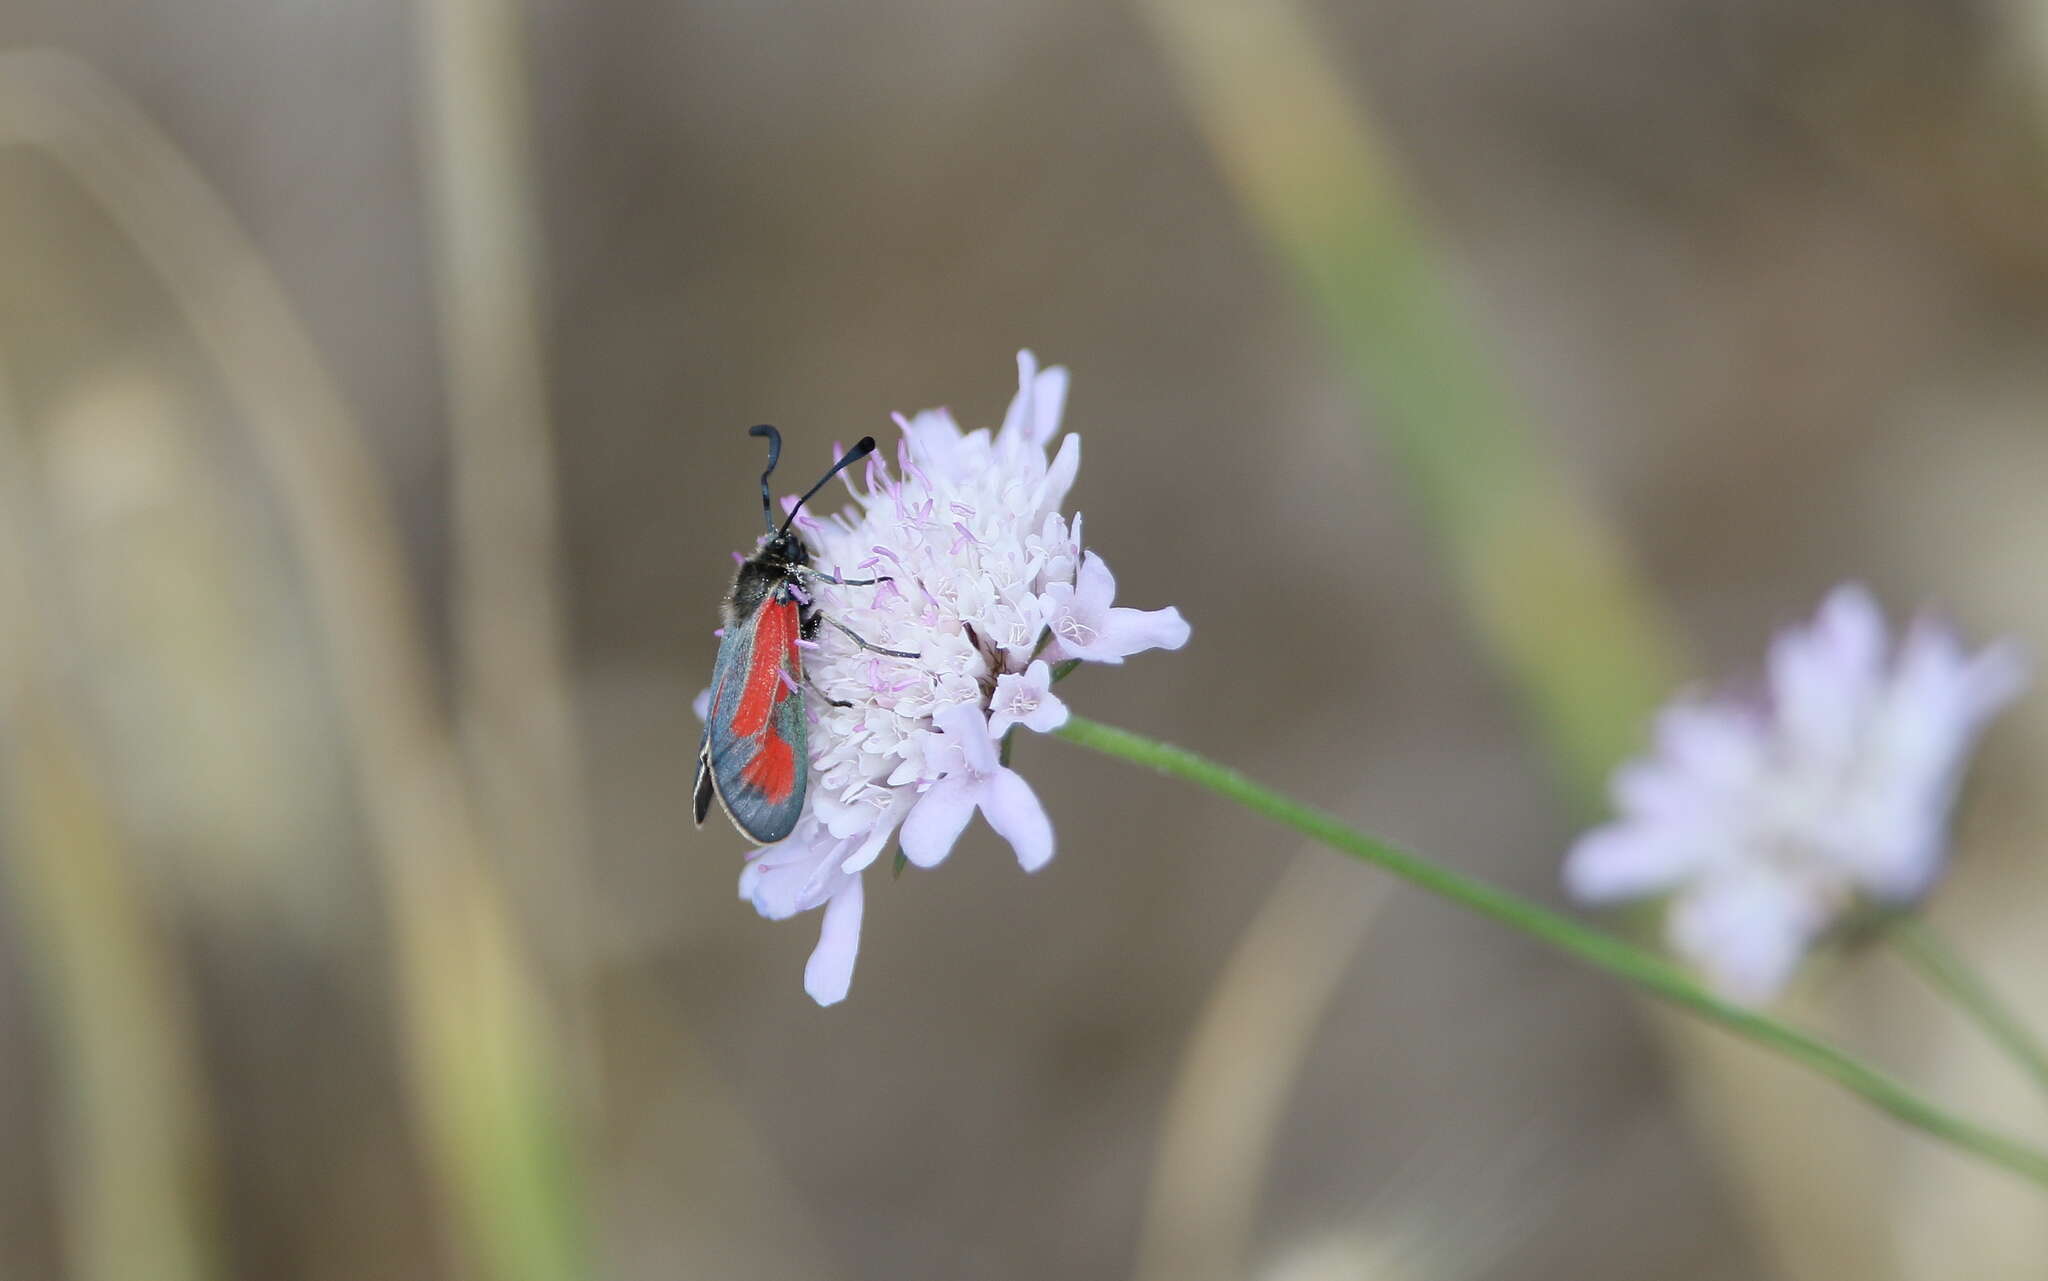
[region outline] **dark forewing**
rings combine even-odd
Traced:
[[[696,824],[701,826],[709,811],[715,792],[710,762],[710,733],[712,709],[735,658],[740,652],[740,646],[732,642],[732,629],[728,629],[718,648],[711,683],[710,697],[707,701],[705,730],[701,736],[693,792],[693,805]]]
[[[790,835],[801,811],[808,775],[807,737],[801,688],[800,613],[795,601],[777,594],[762,602],[745,621],[728,628],[715,667],[696,797],[700,813],[708,807],[707,786],[713,788],[737,827],[754,842],[769,845]]]

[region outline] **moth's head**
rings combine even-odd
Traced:
[[[785,527],[772,533],[764,540],[756,554],[757,558],[790,566],[807,567],[810,563],[810,554],[807,546],[798,532],[793,528]]]

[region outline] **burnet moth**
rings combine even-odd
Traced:
[[[864,437],[797,501],[779,528],[773,520],[770,479],[779,458],[781,439],[776,427],[759,424],[748,433],[768,440],[768,462],[760,480],[766,538],[754,555],[743,560],[722,606],[723,634],[714,664],[705,730],[698,753],[693,812],[700,828],[715,796],[739,832],[760,846],[780,842],[792,832],[801,814],[808,783],[807,721],[803,693],[805,681],[800,643],[812,640],[821,622],[829,623],[864,649],[893,657],[916,658],[920,655],[877,647],[818,610],[807,587],[812,580],[848,586],[871,586],[885,579],[841,579],[812,567],[808,547],[793,526],[796,514],[831,478],[875,449],[873,437]]]

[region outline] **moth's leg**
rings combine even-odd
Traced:
[[[821,687],[806,673],[804,678],[806,683],[815,695],[830,705],[839,708],[848,708],[854,705],[851,701],[834,699],[825,694]]]
[[[816,568],[805,566],[799,572],[835,585],[861,586],[893,581],[889,576],[882,576],[866,579],[845,579],[834,576]]]
[[[819,613],[812,616],[831,625],[854,641],[863,650],[889,656],[908,659],[916,659],[921,657],[920,653],[894,650],[872,644],[845,625],[826,615]]]

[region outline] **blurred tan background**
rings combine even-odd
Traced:
[[[983,831],[937,873],[875,878],[852,998],[821,1011],[800,990],[817,918],[771,925],[736,898],[738,838],[688,823],[687,783],[728,554],[753,539],[754,421],[778,422],[800,460],[931,404],[994,423],[1023,345],[1074,371],[1069,421],[1088,451],[1075,500],[1130,605],[1179,605],[1195,627],[1188,649],[1078,676],[1075,709],[1207,751],[1388,835],[1547,900],[1576,821],[1463,623],[1438,550],[1324,337],[1220,178],[1151,18],[1115,4],[537,4],[516,11],[517,48],[492,45],[490,18],[381,4],[0,0],[0,46],[68,54],[0,61],[0,411],[12,561],[6,907],[0,921],[0,1267],[4,1277],[475,1278],[609,1277],[1008,1278],[1216,1275],[1332,1279],[2042,1276],[2048,1209],[1744,1050],[1673,1037],[1609,981],[1325,854],[1218,802],[1043,740],[1018,754],[1058,828],[1060,857],[1029,881]],[[1371,115],[1531,430],[1620,529],[1709,672],[1737,672],[1837,579],[1867,577],[1896,612],[1926,601],[2048,653],[2048,173],[2044,15],[2014,3],[1375,2],[1306,9],[1320,46]],[[1996,736],[1938,914],[2024,1006],[2048,1015],[2041,698]],[[1890,962],[1877,956],[1823,963],[1793,1008],[1966,1109],[2041,1129],[2040,1106]],[[511,493],[509,530],[547,528],[521,497],[553,480],[573,771],[560,773],[546,636],[492,678],[492,605],[468,614],[469,556],[528,556],[457,517]],[[387,497],[417,612],[426,699],[326,612],[304,532],[379,515]],[[485,30],[512,184],[443,173],[438,45]],[[531,1114],[493,1035],[534,1059],[566,1138],[530,1187],[490,1176],[540,1158],[493,1128]],[[334,454],[260,442],[310,422],[366,444],[373,499],[308,522],[307,495],[356,484]],[[467,797],[378,804],[424,775],[378,742],[461,755]],[[457,444],[462,416],[553,429],[551,455]],[[246,273],[267,273],[325,375],[293,369]],[[202,271],[209,208],[163,172],[197,176],[251,257]],[[539,299],[532,329],[494,289],[494,215]],[[447,301],[467,289],[485,352],[465,377]],[[480,277],[448,264],[467,207],[482,218]],[[502,597],[509,645],[532,623],[516,573]],[[132,220],[169,219],[169,279]],[[1189,1053],[1197,1022],[1232,982],[1210,1050]]]

